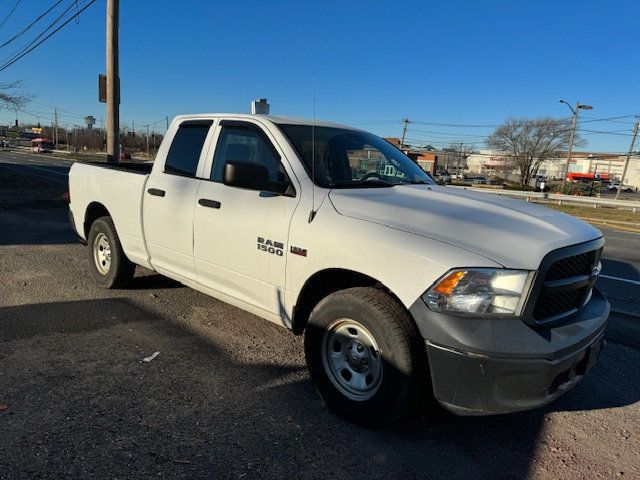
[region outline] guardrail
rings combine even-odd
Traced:
[[[635,213],[640,211],[640,201],[625,200],[621,200],[593,197],[585,197],[561,194],[523,191],[490,189],[479,187],[450,186],[449,188],[463,188],[495,195],[500,195],[525,199],[528,202],[536,200],[547,202],[553,202],[559,205],[566,204],[573,204],[588,205],[596,208],[603,206],[632,210]]]

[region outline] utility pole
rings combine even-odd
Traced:
[[[54,109],[54,120],[55,124],[54,133],[54,143],[56,150],[58,147],[58,136],[59,138],[58,129],[58,110],[56,106]]]
[[[569,167],[575,135],[577,124],[578,115],[580,109],[591,110],[593,107],[589,105],[581,104],[577,102],[574,110],[569,103],[562,99],[558,101],[567,105],[571,110],[573,115],[572,124],[568,148],[567,158],[565,166],[564,173],[561,186],[561,193],[564,193],[566,178],[568,174]]]
[[[409,122],[410,123],[412,122],[408,119],[406,118],[402,120],[403,125],[404,124],[402,136],[401,141],[401,149],[404,145],[405,139],[408,126]]]
[[[119,27],[119,0],[107,0],[106,27],[106,101],[107,106],[106,119],[107,153],[107,162],[116,163],[119,161],[119,110],[120,96],[119,73],[118,31]]]
[[[150,155],[149,146],[149,125],[146,125],[146,151],[148,157]]]
[[[624,166],[622,176],[620,180],[616,194],[615,199],[619,198],[628,167],[629,161],[634,149],[639,127],[640,127],[640,120],[637,120],[633,130],[633,134],[629,150],[626,157]]]
[[[170,117],[166,116],[166,129],[168,132],[169,124],[169,118]]]
[[[68,126],[65,127],[66,139],[66,148],[68,152],[70,150],[69,145],[69,133]]]
[[[576,128],[577,124],[578,110],[579,103],[577,103],[576,108],[573,114],[572,124],[568,148],[567,159],[565,165],[561,187],[560,192],[564,194],[565,188],[566,178],[568,173],[569,167],[575,135]]]
[[[101,130],[101,135],[102,143],[101,152],[102,150],[102,149],[106,148],[106,132],[105,127],[104,120],[101,116],[100,120]]]

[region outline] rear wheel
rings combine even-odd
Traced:
[[[376,426],[395,420],[408,412],[426,380],[426,357],[420,336],[409,314],[397,300],[385,291],[379,289],[358,287],[336,292],[323,299],[311,313],[305,334],[305,351],[308,368],[319,393],[329,408],[341,416],[356,422]]]
[[[89,255],[90,264],[94,277],[99,285],[104,288],[120,288],[127,285],[132,279],[135,271],[135,265],[126,256],[123,250],[114,225],[112,220],[108,215],[95,220],[91,226],[88,237]]]

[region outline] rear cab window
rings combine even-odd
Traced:
[[[195,177],[197,171],[201,153],[211,126],[213,122],[212,120],[189,120],[181,123],[172,141],[164,166],[164,173],[169,174],[182,176]]]

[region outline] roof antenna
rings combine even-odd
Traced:
[[[312,134],[312,208],[309,215],[308,223],[311,223],[315,217],[317,211],[315,208],[315,134],[316,112],[316,76],[314,73],[313,78],[313,109]]]

